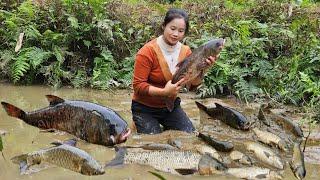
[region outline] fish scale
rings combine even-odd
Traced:
[[[167,172],[176,173],[174,169],[197,169],[201,156],[201,154],[190,151],[175,151],[168,150],[164,151],[145,151],[141,152],[137,151],[138,152],[132,151],[127,151],[125,155],[124,162],[126,164],[131,164],[135,163],[143,165],[150,165],[155,168],[159,170]]]

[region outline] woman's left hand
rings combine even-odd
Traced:
[[[219,55],[215,55],[217,56],[209,56],[206,60],[207,64],[208,64],[207,68],[211,67],[215,62],[217,59]]]

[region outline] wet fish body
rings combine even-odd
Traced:
[[[61,145],[44,149],[30,153],[17,156],[12,158],[13,162],[21,165],[23,171],[27,170],[30,166],[38,164],[42,162],[46,162],[52,164],[86,175],[95,175],[104,174],[104,170],[102,166],[86,152],[78,148],[63,144]]]
[[[116,154],[116,156],[111,162],[106,165],[106,167],[110,167],[125,164],[134,164],[147,165],[152,167],[160,171],[166,172],[174,174],[179,174],[180,170],[188,170],[191,172],[198,172],[198,165],[202,156],[201,154],[196,152],[190,151],[166,150],[155,150],[151,151],[145,150],[130,149],[124,148],[119,148]]]
[[[80,138],[88,142],[108,146],[124,142],[130,133],[130,130],[127,125],[126,121],[121,118],[116,112],[111,109],[94,103],[83,101],[77,101],[65,100],[52,95],[48,95],[46,96],[51,105],[45,108],[30,112],[26,112],[6,102],[1,102],[4,109],[5,109],[9,116],[15,117],[21,119],[28,124],[43,129],[55,129],[67,132]]]
[[[207,153],[208,154],[212,157],[213,157],[221,162],[223,162],[223,160],[220,154],[213,148],[207,145],[196,145],[195,148],[199,153],[204,155],[205,154]]]
[[[225,152],[229,152],[233,150],[234,147],[232,143],[227,141],[220,141],[215,139],[211,136],[207,134],[200,133],[199,132],[198,137],[208,144],[214,148],[219,151]]]
[[[279,169],[284,169],[284,165],[280,157],[274,152],[271,149],[256,142],[253,142],[249,141],[244,143],[248,151],[254,152],[254,153],[257,158],[263,162],[273,167],[275,167]]]
[[[306,175],[306,171],[304,161],[304,155],[302,151],[301,150],[300,146],[301,142],[295,142],[294,144],[293,151],[293,155],[292,159],[289,163],[290,168],[294,174],[296,178],[300,180],[304,178]]]
[[[278,136],[270,132],[264,131],[259,130],[258,128],[254,128],[253,131],[260,141],[268,145],[274,146],[275,145],[280,149],[286,152],[288,152],[289,151],[287,143],[282,139]]]
[[[217,103],[215,103],[216,107],[215,108],[211,108],[207,107],[201,103],[196,101],[196,104],[199,109],[202,110],[207,113],[210,117],[221,120],[221,121],[230,126],[233,128],[241,130],[248,130],[250,125],[250,124],[246,117],[239,112],[229,107],[223,106]]]
[[[205,69],[206,69],[208,65],[206,61],[206,59],[210,56],[214,56],[218,55],[224,46],[225,40],[225,39],[220,38],[218,39],[213,39],[193,50],[192,54],[186,58],[180,63],[177,65],[178,69],[173,76],[172,81],[173,84],[176,83],[183,78],[185,79],[185,84],[187,84],[195,79],[199,77],[202,79],[204,78]],[[173,111],[174,99],[166,99],[166,104],[169,111]]]
[[[275,122],[282,127],[287,130],[294,134],[297,137],[303,137],[303,132],[299,125],[294,122],[289,118],[281,115],[279,114],[275,114],[274,119]]]
[[[241,168],[230,168],[225,172],[238,178],[247,179],[282,179],[282,175],[278,172],[270,170],[271,169],[256,167],[245,167]]]

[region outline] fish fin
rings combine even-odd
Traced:
[[[124,164],[124,161],[125,155],[127,151],[127,149],[122,147],[116,147],[116,157],[104,166],[106,167],[110,167],[119,166]]]
[[[65,102],[65,100],[59,97],[52,95],[46,95],[47,100],[49,101],[51,107],[52,106],[57,105],[57,104]]]
[[[174,108],[174,100],[171,98],[166,98],[165,101],[166,106],[169,111],[172,112]]]
[[[22,161],[19,163],[19,167],[20,173],[21,175],[26,174],[28,173],[26,173],[29,168],[28,163],[27,165],[27,161]]]
[[[40,131],[38,132],[43,133],[52,133],[56,132],[56,129],[51,128],[49,129],[40,129]]]
[[[6,102],[1,102],[2,105],[5,110],[9,116],[15,117],[21,119],[23,119],[24,118],[26,113],[24,111],[17,107],[13,105]]]
[[[49,143],[56,146],[64,145],[68,145],[71,146],[76,147],[77,140],[75,138],[69,139],[62,142],[57,141]]]
[[[217,108],[223,108],[225,106],[220,105],[222,104],[214,103],[215,104]]]
[[[197,101],[195,101],[196,104],[198,108],[206,112],[208,111],[208,108],[204,105],[201,103]]]
[[[263,152],[267,157],[268,158],[271,156],[268,152],[264,151]]]
[[[182,175],[189,175],[193,174],[197,172],[197,169],[193,168],[191,169],[177,168],[179,169],[174,169],[175,171]]]

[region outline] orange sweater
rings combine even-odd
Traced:
[[[145,105],[152,107],[161,108],[166,107],[163,97],[153,96],[149,95],[149,89],[150,85],[161,88],[164,88],[167,82],[172,79],[172,75],[170,71],[167,63],[163,55],[159,46],[156,42],[156,39],[153,39],[142,47],[138,52],[136,56],[134,68],[133,81],[133,90],[134,88],[133,100]],[[189,47],[182,44],[178,60],[180,63],[186,57],[190,55],[191,51]]]

